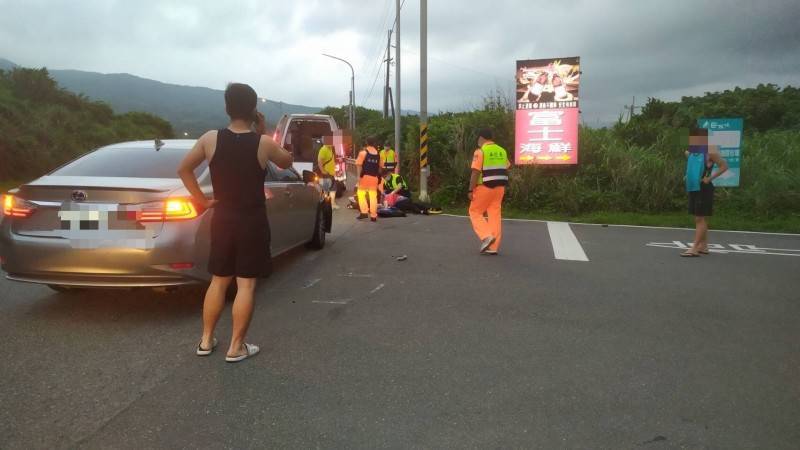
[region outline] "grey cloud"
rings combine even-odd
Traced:
[[[696,95],[708,88],[729,88],[767,82],[799,84],[800,59],[797,55],[800,7],[796,1],[778,0],[755,2],[741,0],[661,1],[588,0],[545,4],[509,0],[479,1],[438,0],[429,2],[429,107],[431,111],[467,109],[480,104],[481,97],[497,89],[512,92],[515,59],[579,56],[583,57],[582,108],[587,123],[612,121],[631,97]],[[319,56],[321,51],[331,51],[350,60],[357,69],[357,101],[365,101],[384,50],[386,34],[394,19],[394,0],[307,0],[292,2],[247,0],[235,3],[213,1],[141,0],[136,2],[91,0],[76,1],[0,0],[0,56],[24,65],[115,72],[125,72],[169,82],[219,88],[232,79],[252,82],[264,95],[277,100],[314,105],[345,103],[349,71]],[[406,0],[402,18],[403,56],[403,108],[418,109],[418,0]],[[382,70],[366,106],[381,107]]]

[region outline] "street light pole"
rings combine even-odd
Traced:
[[[420,156],[420,200],[423,202],[429,202],[428,187],[428,178],[430,170],[428,163],[428,125],[427,102],[427,0],[421,0],[420,3]]]
[[[395,98],[395,150],[397,157],[398,167],[399,165],[401,150],[401,119],[402,115],[401,110],[401,48],[400,32],[401,12],[401,0],[396,0],[396,21],[395,44],[396,72],[395,82],[396,86],[394,94]]]
[[[354,70],[352,65],[347,61],[341,58],[331,55],[323,53],[322,55],[333,59],[341,61],[348,65],[351,71],[351,88],[349,98],[349,126],[352,132],[355,128],[356,124],[355,117],[355,102],[354,79]]]

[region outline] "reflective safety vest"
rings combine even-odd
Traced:
[[[380,153],[384,160],[384,169],[392,171],[396,168],[397,164],[397,157],[396,153],[393,149],[389,148],[381,151]]]
[[[367,175],[374,176],[378,178],[380,177],[380,157],[378,153],[373,154],[366,150],[364,150],[366,153],[363,163],[361,171],[361,177]]]
[[[318,155],[318,167],[321,166],[322,167],[322,171],[321,175],[331,177],[335,176],[336,172],[335,161],[333,150],[330,145],[323,145],[320,149]]]
[[[389,192],[393,191],[399,187],[403,190],[407,190],[408,188],[406,183],[402,176],[393,173],[388,177],[384,180],[385,186],[385,191]]]
[[[505,149],[494,143],[489,143],[480,148],[483,155],[483,165],[481,175],[478,180],[478,184],[482,184],[488,187],[493,188],[499,186],[506,186],[509,180],[508,173],[508,168],[509,162]]]

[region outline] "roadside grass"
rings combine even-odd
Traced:
[[[694,229],[693,217],[681,212],[651,213],[609,212],[603,211],[583,214],[573,215],[536,211],[523,211],[513,208],[503,208],[503,218],[522,219],[617,225],[633,225],[663,227],[670,227]],[[709,220],[711,230],[722,230],[787,233],[800,233],[800,214],[766,218],[742,216],[724,211],[716,212]],[[462,215],[467,215],[467,206],[462,207],[445,207],[444,212],[449,214]]]

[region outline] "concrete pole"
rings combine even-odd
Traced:
[[[420,0],[420,198],[421,202],[428,202],[429,200],[427,183],[430,170],[428,164],[428,128],[427,105],[427,0]]]
[[[401,0],[396,0],[396,21],[395,44],[396,72],[394,97],[395,95],[395,151],[397,155],[398,169],[399,165],[401,148],[401,84],[401,43],[400,39],[401,7]]]
[[[355,111],[355,102],[354,79],[354,74],[351,78],[351,101],[350,103],[351,129],[355,131],[356,126]]]

